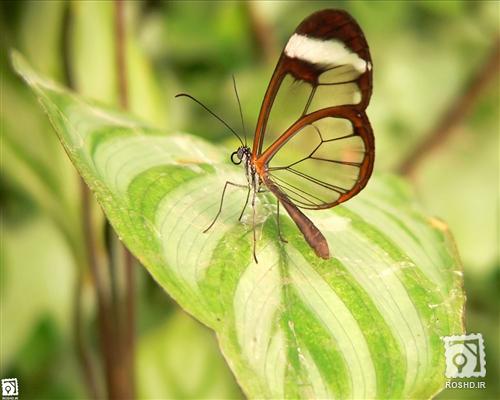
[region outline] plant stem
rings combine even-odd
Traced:
[[[258,52],[259,57],[266,63],[272,63],[276,56],[277,47],[276,42],[277,44],[276,36],[271,25],[267,23],[267,22],[263,16],[258,3],[251,1],[246,1],[244,4],[245,10],[248,16],[252,37]]]
[[[90,224],[89,216],[90,216],[87,194],[84,189],[86,185],[80,177],[82,217],[82,226],[84,229],[83,235],[86,241],[86,255],[75,252],[75,246],[72,246],[77,270],[77,276],[75,282],[75,287],[73,305],[73,332],[77,356],[79,360],[82,373],[85,384],[91,398],[96,399],[101,397],[99,388],[95,374],[95,370],[89,350],[85,340],[84,329],[84,320],[82,310],[83,305],[82,298],[84,284],[85,270],[85,257],[89,263],[96,263],[95,252],[89,248],[89,239],[87,235]],[[72,78],[69,51],[70,47],[70,29],[72,20],[71,9],[71,5],[67,4],[64,11],[62,33],[61,49],[63,66],[63,73],[66,83],[69,88],[74,89],[74,83]],[[95,269],[91,267],[90,270]]]
[[[481,67],[467,86],[463,92],[450,106],[432,130],[401,164],[397,170],[401,175],[412,176],[421,164],[434,150],[442,145],[450,137],[453,132],[457,132],[456,128],[472,109],[483,92],[498,74],[500,63],[500,39],[496,38],[494,46],[486,62]]]
[[[104,366],[108,395],[109,398],[117,398],[115,391],[116,385],[115,355],[113,337],[112,317],[109,306],[109,296],[107,296],[100,266],[99,265],[97,254],[97,247],[93,233],[91,209],[90,196],[90,191],[82,178],[81,183],[82,213],[82,219],[87,252],[87,256],[97,298],[98,320],[101,351],[104,361]]]
[[[115,25],[116,47],[116,63],[118,82],[118,93],[119,103],[122,108],[126,110],[128,107],[128,101],[127,78],[125,46],[126,45],[125,18],[124,0],[115,0]]]
[[[131,398],[134,397],[135,391],[134,379],[135,353],[135,295],[134,259],[132,255],[123,245],[123,255],[125,286],[125,298],[122,304],[121,321],[119,328],[121,340],[120,345],[126,372],[128,383],[128,394]],[[115,24],[116,46],[116,63],[118,82],[118,97],[121,108],[126,110],[128,107],[128,91],[127,78],[126,49],[125,12],[123,0],[115,0]]]
[[[94,373],[93,363],[85,340],[83,323],[82,308],[82,299],[84,275],[84,271],[82,266],[75,283],[74,302],[74,309],[73,313],[74,321],[74,335],[77,351],[77,355],[79,359],[87,390],[92,399],[96,399],[100,398],[99,391]]]
[[[124,255],[125,302],[114,302],[113,288],[114,278],[112,272],[113,263],[116,258],[109,254],[110,287],[106,287],[103,271],[98,259],[97,250],[98,246],[92,222],[91,201],[91,194],[84,181],[80,180],[82,211],[82,223],[85,241],[86,256],[96,295],[99,332],[102,358],[104,363],[105,378],[107,390],[107,397],[113,399],[129,399],[134,397],[134,316],[135,312],[134,301],[134,290],[133,259],[130,253],[123,247]],[[92,398],[100,398],[90,356],[84,340],[82,314],[82,294],[84,271],[83,266],[77,278],[75,293],[74,313],[75,341],[86,385]],[[115,4],[116,38],[116,53],[119,99],[122,108],[127,108],[127,93],[125,59],[125,26],[123,1],[117,0]],[[65,11],[62,41],[63,69],[68,87],[75,89],[71,74],[70,55],[70,39],[71,10],[69,4]],[[113,312],[114,308],[118,308],[117,312]]]

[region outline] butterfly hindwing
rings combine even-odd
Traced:
[[[283,136],[277,151],[268,155],[266,178],[272,180],[282,193],[298,207],[309,209],[329,208],[350,198],[360,191],[367,183],[373,164],[373,138],[367,116],[358,116],[356,111],[340,108],[337,113],[325,109],[309,114],[303,118],[292,128],[293,135]]]

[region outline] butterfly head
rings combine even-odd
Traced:
[[[235,165],[239,165],[242,161],[246,161],[245,162],[251,158],[251,151],[249,147],[245,146],[240,146],[237,150],[231,154],[231,160]]]

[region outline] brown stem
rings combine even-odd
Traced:
[[[84,236],[87,241],[85,249],[88,254],[74,254],[76,263],[78,270],[75,282],[75,287],[73,303],[73,320],[74,338],[77,356],[79,360],[84,382],[89,394],[92,399],[97,399],[101,397],[99,388],[95,374],[95,367],[93,364],[89,349],[85,339],[84,330],[84,319],[82,313],[82,297],[85,273],[84,257],[86,256],[88,262],[95,262],[95,257],[90,257],[91,252],[87,238],[88,227],[90,223],[87,219],[90,214],[88,209],[89,205],[88,200],[84,191],[85,183],[81,181],[82,220],[85,231]],[[72,20],[71,9],[71,5],[67,4],[64,13],[63,20],[61,48],[63,67],[63,73],[67,86],[72,89],[74,88],[74,83],[72,79],[69,50],[70,48],[70,31]]]
[[[118,329],[120,333],[120,351],[124,365],[124,370],[127,380],[127,394],[129,398],[133,398],[135,393],[134,377],[135,363],[135,294],[134,259],[131,253],[123,245],[123,252],[125,287],[124,301],[119,303],[122,310],[119,312],[120,322]],[[116,45],[116,63],[118,82],[118,97],[121,108],[128,109],[128,91],[127,78],[125,17],[124,0],[115,0],[115,23]]]
[[[275,35],[271,25],[269,25],[258,8],[258,3],[253,1],[246,1],[244,4],[249,19],[252,36],[260,58],[267,63],[271,63],[274,59],[276,55],[276,43],[277,43]]]
[[[97,298],[98,322],[101,351],[104,361],[104,366],[107,389],[109,398],[118,398],[115,393],[116,383],[115,354],[113,336],[112,315],[109,305],[109,296],[107,295],[101,269],[99,263],[97,253],[97,246],[93,232],[91,206],[90,198],[91,194],[85,182],[81,179],[82,215],[85,241],[87,252],[87,259],[89,263],[90,271],[94,286]]]
[[[116,43],[115,47],[116,51],[116,65],[118,81],[118,97],[120,106],[124,109],[128,108],[127,76],[125,47],[126,43],[125,20],[124,0],[115,0],[115,31]]]
[[[100,265],[98,254],[98,244],[92,222],[92,207],[90,190],[81,179],[82,223],[85,241],[86,256],[96,295],[99,333],[102,358],[104,362],[105,379],[107,390],[107,397],[111,399],[133,399],[133,329],[134,325],[133,310],[133,299],[132,260],[130,255],[125,256],[125,275],[127,282],[127,293],[131,295],[127,299],[125,308],[128,322],[125,330],[117,323],[123,319],[113,311],[112,290],[107,285],[103,269],[104,265]],[[74,317],[75,331],[75,340],[86,383],[92,398],[100,398],[97,387],[94,372],[84,339],[82,325],[81,298],[83,282],[83,267],[78,279],[75,294],[75,313]],[[120,94],[120,104],[125,108],[127,103],[126,80],[124,65],[124,29],[123,6],[122,1],[116,1],[117,16],[116,20],[117,40],[117,59]],[[69,50],[70,25],[71,13],[68,5],[64,19],[64,27],[62,44],[63,64],[63,70],[68,86],[73,89],[75,84],[72,80]],[[125,340],[119,340],[121,331],[125,331]]]
[[[73,313],[74,323],[74,335],[77,351],[78,360],[79,359],[87,390],[91,399],[98,399],[102,396],[99,395],[99,390],[94,373],[93,363],[85,340],[83,323],[82,308],[82,298],[84,275],[83,266],[78,275],[75,283],[74,302],[74,309]]]
[[[463,92],[451,105],[447,111],[432,130],[421,143],[409,155],[401,164],[397,170],[401,175],[412,176],[428,155],[443,144],[450,137],[453,132],[457,132],[456,128],[473,108],[478,99],[491,82],[498,74],[500,63],[500,39],[496,38],[494,46],[489,57],[474,76]]]
[[[124,323],[122,327],[123,332],[125,332],[123,346],[126,357],[125,360],[127,366],[128,378],[130,387],[129,390],[132,397],[135,395],[135,318],[135,279],[133,266],[135,261],[131,253],[123,245],[125,269],[125,292],[126,294],[124,311],[125,313]]]

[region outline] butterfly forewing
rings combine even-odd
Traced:
[[[303,115],[305,109],[312,90],[312,86],[296,80],[291,74],[285,74],[277,92],[270,113],[266,126],[265,133],[262,137],[262,149],[267,149],[273,143],[292,125]]]
[[[254,162],[266,183],[272,182],[274,190],[278,189],[284,197],[299,207],[313,209],[328,208],[348,199],[360,191],[366,184],[373,166],[374,141],[370,125],[364,111],[369,101],[371,93],[372,67],[367,43],[361,29],[348,13],[337,10],[324,10],[310,16],[300,24],[285,46],[266,93],[259,118],[253,148]]]

